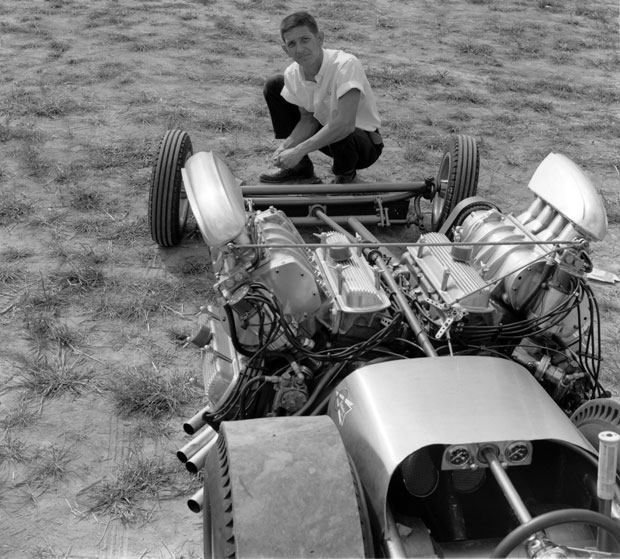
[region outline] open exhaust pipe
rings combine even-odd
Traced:
[[[193,494],[187,502],[187,505],[190,510],[195,513],[198,513],[202,511],[204,506],[204,488],[201,488]]]
[[[206,461],[207,454],[210,450],[215,444],[217,440],[217,433],[213,432],[215,436],[210,439],[188,459],[185,463],[186,469],[191,473],[196,474],[203,468]]]
[[[186,463],[205,445],[217,436],[217,433],[209,426],[205,427],[185,445],[179,450],[178,450],[176,454],[178,458],[182,463]]]

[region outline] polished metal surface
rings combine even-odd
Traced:
[[[401,360],[375,364],[360,368],[339,384],[329,405],[329,413],[339,428],[346,447],[359,469],[359,474],[374,510],[385,512],[387,489],[392,475],[399,464],[414,451],[433,444],[447,445],[517,440],[530,441],[545,439],[560,441],[586,449],[590,448],[584,438],[528,371],[514,362],[492,357],[463,356],[459,357],[433,357]],[[384,528],[385,518],[380,514],[380,520]]]
[[[605,237],[607,230],[607,217],[603,203],[595,187],[590,180],[578,166],[564,155],[551,153],[543,161],[536,170],[529,183],[529,188],[542,200],[567,219],[583,234],[594,240],[601,240]],[[540,218],[547,210],[539,203],[539,207],[534,210],[530,209],[530,214],[534,218]],[[550,213],[548,221],[543,225],[548,226],[553,217]],[[530,220],[529,215],[524,221]]]
[[[338,309],[344,312],[352,313],[376,312],[390,307],[390,301],[385,291],[377,286],[377,278],[370,266],[359,250],[355,248],[347,249],[346,257],[336,258],[334,250],[330,250],[330,245],[339,245],[348,244],[347,236],[337,232],[332,232],[321,236],[325,246],[317,249],[315,255],[317,264]]]
[[[422,236],[419,242],[439,245],[426,247],[409,247],[403,262],[414,275],[418,269],[429,282],[433,292],[441,302],[449,306],[457,304],[471,312],[491,312],[490,299],[490,288],[473,266],[469,262],[457,261],[453,255],[453,247],[448,246],[449,240],[445,235],[437,233],[429,233]],[[426,287],[422,282],[419,287],[426,291]],[[445,246],[438,246],[443,242]]]
[[[235,239],[244,229],[246,218],[240,182],[235,178],[227,166],[213,152],[199,152],[188,159],[182,172],[184,185],[192,210],[205,242],[210,246],[218,247]]]

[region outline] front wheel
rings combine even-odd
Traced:
[[[479,171],[479,154],[475,138],[465,135],[458,135],[451,138],[443,155],[436,179],[436,186],[437,190],[432,200],[431,219],[431,225],[432,231],[438,231],[448,216],[457,204],[464,199],[476,195]]]
[[[189,203],[184,189],[181,170],[193,152],[191,140],[186,132],[179,130],[168,130],[162,139],[152,173],[149,198],[149,221],[152,239],[161,247],[171,247],[180,244],[184,232],[189,211]]]

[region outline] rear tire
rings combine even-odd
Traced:
[[[599,447],[599,434],[604,431],[609,431],[620,434],[620,398],[616,397],[610,398],[599,398],[591,400],[581,405],[572,415],[570,419],[593,447],[598,451]],[[620,475],[620,460],[617,466],[617,470]]]
[[[179,130],[169,130],[165,134],[161,142],[156,160],[154,164],[151,179],[149,199],[149,221],[152,239],[161,247],[170,247],[177,245],[181,242],[185,228],[189,211],[189,203],[184,189],[181,171],[187,160],[193,153],[191,139],[186,132]]]
[[[431,219],[431,225],[432,231],[438,231],[450,213],[459,202],[476,194],[479,171],[479,154],[475,138],[465,135],[459,135],[450,139],[442,159],[436,179],[436,186],[438,190],[432,200]]]

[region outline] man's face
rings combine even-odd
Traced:
[[[315,36],[308,27],[304,26],[296,27],[285,33],[283,37],[284,41],[283,48],[288,56],[303,67],[310,69],[320,64],[322,57],[323,34],[321,31]]]

